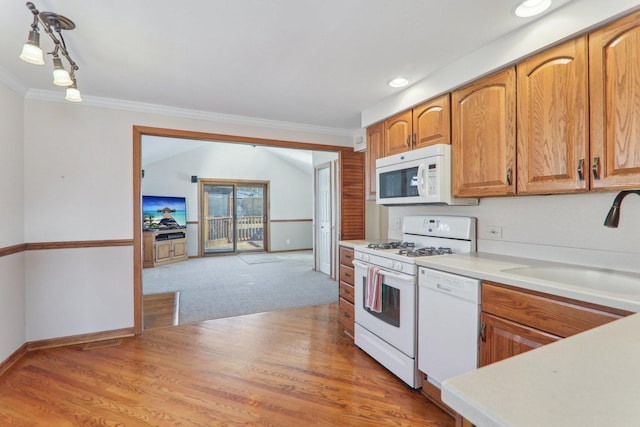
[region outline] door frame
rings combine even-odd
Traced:
[[[263,245],[263,250],[255,252],[269,252],[269,241],[271,233],[270,226],[270,181],[265,180],[216,179],[200,178],[198,188],[199,209],[198,210],[198,247],[199,257],[206,257],[220,255],[237,255],[238,253],[236,242],[234,242],[234,250],[229,252],[217,253],[205,253],[205,250],[202,237],[202,233],[204,229],[204,215],[203,190],[205,185],[228,185],[234,187],[234,193],[237,185],[249,185],[264,186],[264,222]],[[234,224],[234,241],[236,238],[236,229]],[[234,211],[234,223],[236,218]],[[234,206],[236,202],[234,196]]]
[[[190,139],[256,145],[301,149],[315,151],[329,151],[338,153],[338,165],[342,165],[345,157],[353,157],[354,151],[352,146],[341,146],[260,138],[212,133],[133,125],[132,130],[132,141],[133,163],[132,167],[133,201],[133,275],[134,319],[134,333],[138,335],[143,333],[142,286],[142,218],[141,195],[141,176],[142,172],[141,161],[141,141],[142,135],[156,136],[183,139]],[[362,206],[357,209],[361,211],[362,224],[357,234],[364,238],[364,189],[362,195]],[[337,236],[341,236],[341,215],[337,215]],[[339,185],[340,200],[345,197]],[[350,230],[348,235],[352,235],[354,231]],[[361,172],[364,173],[364,165]]]

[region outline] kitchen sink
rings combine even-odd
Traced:
[[[586,267],[552,266],[524,266],[501,270],[505,273],[564,284],[585,288],[618,294],[635,295],[640,294],[640,274],[594,269]]]

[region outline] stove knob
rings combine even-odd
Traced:
[[[387,263],[388,268],[393,268],[394,262],[392,260],[388,260]]]
[[[364,255],[360,253],[355,253],[355,258],[358,259],[363,259],[364,257]]]
[[[370,256],[368,254],[364,254],[363,257],[364,261],[370,261]]]
[[[403,269],[403,264],[399,262],[396,262],[395,267],[397,270],[402,271]]]

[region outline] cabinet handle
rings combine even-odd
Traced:
[[[351,277],[351,274],[349,273],[344,273],[345,277]]]
[[[512,181],[511,177],[512,173],[512,168],[508,168],[506,174],[506,182],[508,186],[510,186],[512,185]]]
[[[407,135],[407,139],[406,144],[408,147],[411,147],[411,135],[409,135],[411,134]]]
[[[412,135],[412,145],[415,150],[416,144],[416,135],[414,132]]]
[[[578,177],[580,181],[583,181],[584,179],[584,159],[579,159],[577,171]]]
[[[599,178],[599,157],[594,157],[593,160],[592,168],[592,172],[594,180],[600,179]]]
[[[482,322],[481,327],[479,332],[479,336],[482,342],[485,343],[486,341],[485,328],[486,330],[486,323],[484,322]]]

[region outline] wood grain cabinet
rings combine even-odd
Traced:
[[[424,103],[412,109],[412,121],[413,133],[412,140],[413,144],[412,148],[415,149],[441,143],[450,144],[451,121],[450,94],[447,93]]]
[[[385,121],[385,132],[384,136],[385,156],[396,154],[440,143],[450,144],[451,118],[450,95],[445,94],[427,101],[413,109],[401,113]]]
[[[589,154],[588,79],[588,52],[587,37],[583,36],[541,53],[517,64],[517,194],[542,194],[587,191],[589,187]]]
[[[516,190],[515,174],[516,160],[516,71],[512,67],[476,81],[452,93],[452,191],[456,197],[479,197],[513,195]]]
[[[162,265],[183,261],[188,259],[186,230],[179,230],[170,230],[144,231],[143,236],[143,268],[150,268]]]
[[[385,153],[384,141],[385,125],[383,121],[367,128],[367,140],[366,163],[366,196],[368,200],[375,200],[376,198],[377,187],[376,178],[376,160],[379,158],[384,157]]]
[[[354,258],[354,249],[343,246],[340,246],[339,251],[340,264],[339,265],[339,317],[341,325],[344,327],[344,332],[353,337],[354,333],[354,268],[352,262]]]
[[[484,366],[525,352],[615,320],[632,313],[546,294],[528,291],[490,282],[482,282],[481,308],[480,357],[479,366]]]
[[[385,129],[384,138],[385,149],[384,147],[385,156],[402,153],[412,149],[412,111],[408,110],[385,120],[384,125]]]
[[[630,188],[638,188],[640,181],[640,11],[589,34],[589,55],[591,150],[591,189],[604,190]]]

